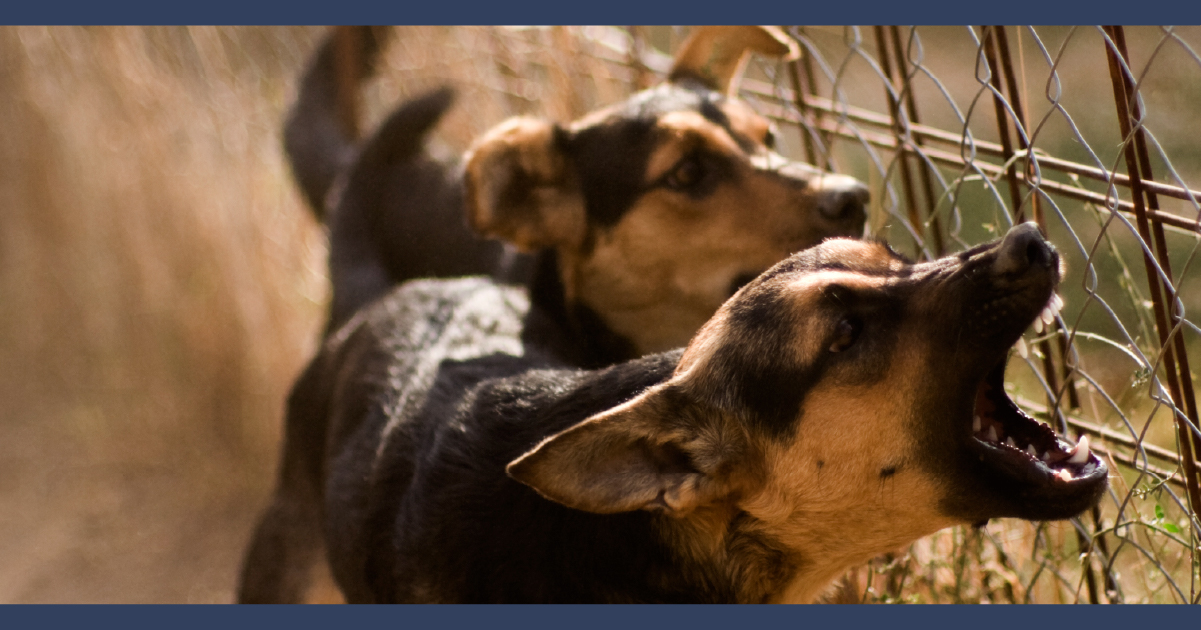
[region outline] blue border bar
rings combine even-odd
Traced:
[[[950,628],[981,630],[1018,630],[1029,625],[1090,628],[1193,627],[1198,610],[1188,606],[718,606],[358,606],[273,607],[189,606],[12,606],[0,608],[0,622],[9,628],[105,628],[171,628],[175,630],[199,630],[276,627],[291,630],[344,627],[412,628],[417,627],[492,629],[503,628],[563,628],[573,630],[630,630],[637,628],[704,630],[739,630],[752,628],[821,629],[863,628],[892,630]]]
[[[1201,24],[1201,2],[1190,0],[1089,0],[1007,0],[987,3],[940,0],[901,2],[894,0],[855,0],[851,2],[823,0],[760,0],[671,2],[649,3],[644,0],[593,0],[570,2],[559,0],[456,0],[452,2],[417,2],[410,0],[257,0],[209,0],[202,2],[171,2],[140,0],[49,0],[38,2],[9,1],[0,13],[0,23],[15,24],[407,24],[588,24],[592,23],[671,24],[731,23],[862,24],[1078,24],[1082,23],[1151,24]]]

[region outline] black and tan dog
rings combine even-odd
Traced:
[[[307,199],[330,226],[331,332],[361,308],[406,279],[481,274],[519,284],[531,279],[535,298],[570,323],[576,336],[587,339],[587,362],[597,365],[683,345],[739,285],[789,254],[831,236],[861,236],[865,219],[866,187],[853,178],[825,173],[775,154],[772,125],[733,95],[748,53],[782,57],[798,54],[795,42],[776,28],[746,27],[700,27],[681,48],[667,82],[567,125],[526,117],[508,120],[478,139],[462,163],[431,156],[424,137],[452,102],[450,91],[438,91],[402,105],[363,144],[356,143],[338,114],[338,69],[335,40],[326,41],[310,65],[285,130],[287,154]],[[382,46],[378,30],[358,29],[363,72]],[[536,258],[514,253],[519,251],[547,253]]]
[[[426,155],[422,137],[450,102],[445,91],[402,105],[362,147],[355,146],[337,119],[333,42],[325,43],[309,70],[287,129],[289,155],[303,190],[331,225],[332,333],[358,310],[408,278],[479,273],[512,281],[522,266],[533,266],[528,309],[521,324],[522,353],[544,357],[547,365],[598,367],[684,344],[736,288],[786,255],[829,236],[861,234],[867,190],[857,181],[786,161],[771,150],[771,125],[725,91],[732,89],[747,51],[792,55],[794,44],[778,31],[756,27],[715,27],[699,29],[682,48],[669,82],[565,127],[525,117],[505,122],[476,142],[459,171]],[[324,544],[318,521],[321,502],[343,491],[323,485],[324,465],[308,466],[322,459],[330,425],[312,398],[325,377],[307,376],[299,380],[289,402],[287,434],[279,487],[248,551],[239,592],[241,601],[294,601],[300,597],[307,569]],[[475,237],[463,215],[464,203],[472,228],[538,254],[514,261],[497,242]],[[445,348],[416,344],[411,348],[441,361]],[[379,41],[364,29],[364,59],[370,59]],[[367,388],[358,404],[369,405],[374,394]],[[506,291],[492,286],[482,297]],[[341,535],[326,532],[335,546]]]
[[[810,602],[847,568],[955,523],[978,523],[996,517],[1065,519],[1095,504],[1106,485],[1107,467],[1082,443],[1075,446],[1020,412],[1004,392],[1002,381],[1009,348],[1054,299],[1059,276],[1058,256],[1031,223],[1011,229],[1004,239],[929,263],[912,264],[880,244],[838,238],[791,256],[746,285],[707,322],[687,347],[593,371],[569,368],[542,347],[522,338],[523,320],[537,310],[519,290],[480,279],[411,282],[359,314],[329,340],[303,376],[291,400],[288,445],[321,439],[323,450],[288,450],[283,483],[313,502],[292,515],[302,523],[322,519],[334,575],[349,600],[371,602]],[[302,558],[279,553],[268,558],[288,563]]]

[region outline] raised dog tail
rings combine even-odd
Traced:
[[[333,289],[329,327],[334,329],[360,308],[403,281],[418,277],[450,277],[491,271],[488,264],[475,262],[479,249],[496,258],[500,244],[478,241],[468,228],[462,211],[461,188],[454,168],[426,154],[425,137],[452,104],[455,91],[443,87],[401,104],[361,147],[338,187],[336,207],[326,219],[330,227],[330,276]]]
[[[369,75],[390,31],[379,27],[354,26],[333,28],[313,57],[303,76],[297,100],[288,114],[284,129],[284,147],[295,177],[311,209],[320,221],[325,219],[327,195],[337,176],[354,158],[358,141],[358,92],[361,81]]]

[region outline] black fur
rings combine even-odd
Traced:
[[[325,509],[333,572],[351,601],[592,602],[672,602],[729,600],[707,577],[694,584],[678,579],[678,558],[655,533],[653,513],[593,515],[554,504],[504,474],[504,466],[550,435],[623,402],[671,376],[681,352],[655,355],[591,373],[566,367],[560,358],[519,340],[524,305],[520,292],[475,279],[447,282],[419,282],[395,291],[330,340],[313,364],[322,411],[330,417]],[[294,407],[290,413],[310,423],[318,418]],[[490,351],[506,344],[523,356]],[[370,407],[340,408],[370,399]],[[443,355],[428,351],[431,346],[450,350]],[[320,483],[319,477],[310,477],[305,485]],[[482,520],[484,515],[510,515]]]

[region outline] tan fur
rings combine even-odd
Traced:
[[[715,100],[729,121],[730,131],[693,111],[668,112],[655,121],[656,143],[642,177],[647,189],[611,228],[590,225],[579,185],[556,144],[556,133],[575,133],[625,115],[620,105],[596,111],[559,130],[550,122],[527,118],[510,119],[480,138],[467,154],[465,177],[468,214],[471,225],[482,234],[509,241],[524,251],[555,248],[566,301],[588,307],[613,331],[629,341],[637,355],[682,346],[730,294],[734,281],[756,274],[795,251],[832,236],[859,236],[863,217],[830,219],[816,209],[831,192],[862,185],[854,180],[788,161],[767,147],[771,123],[737,98]],[[676,71],[718,74],[723,87],[739,69],[726,62],[742,59],[750,50],[773,56],[795,55],[796,43],[775,27],[699,27],[677,57]],[[733,166],[716,191],[700,198],[656,184],[701,146],[708,153],[723,155]]]
[[[740,493],[729,497],[736,508],[754,519],[740,528],[713,524],[710,511],[697,522],[686,513],[674,529],[682,551],[700,557],[726,557],[749,582],[743,595],[755,602],[760,594],[766,601],[801,603],[816,601],[847,568],[956,523],[936,510],[944,488],[914,464],[917,445],[908,426],[921,420],[911,416],[925,363],[931,361],[916,333],[902,333],[884,377],[864,386],[844,385],[835,377],[825,378],[808,392],[794,434],[784,444],[773,440],[745,441],[724,453],[726,467],[749,466],[756,474],[725,486]],[[883,288],[890,280],[871,273],[892,269],[897,262],[879,245],[848,241],[827,244],[828,250],[854,271],[825,271],[808,275],[787,287],[793,310],[813,314],[821,312],[816,303],[832,284],[864,291]],[[681,361],[672,382],[686,386],[700,371],[713,369],[707,364],[720,338],[732,333],[722,311],[695,338]],[[835,322],[810,315],[791,336],[797,341],[789,350],[805,364],[826,350],[826,332]],[[740,540],[753,542],[754,554],[736,559],[728,557],[730,546]],[[717,444],[731,438],[716,436],[708,441]],[[886,477],[880,473],[885,467],[896,471]],[[719,425],[738,426],[733,420]]]
[[[504,122],[481,137],[467,154],[466,201],[469,222],[478,232],[509,241],[524,251],[535,251],[541,248],[555,246],[578,247],[583,237],[585,221],[582,201],[571,187],[563,158],[553,147],[553,124],[530,118],[515,118]],[[519,207],[501,207],[506,189],[524,183],[532,187]],[[514,177],[522,177],[526,182],[514,183]]]
[[[795,210],[806,205],[821,184],[801,190],[753,163],[726,131],[689,111],[663,116],[666,139],[650,160],[647,181],[653,181],[668,171],[698,143],[727,156],[735,165],[734,180],[699,202],[667,188],[649,192],[617,225],[596,234],[590,252],[569,252],[563,258],[569,291],[599,314],[613,330],[631,340],[640,355],[682,346],[728,297],[731,284],[739,274],[764,269],[808,243],[818,242],[827,228]]]
[[[753,51],[790,60],[799,57],[799,45],[776,26],[702,26],[696,28],[682,46],[672,70],[672,75],[688,74],[704,80],[719,91],[735,91],[737,87],[735,78],[740,76],[749,54]]]
[[[765,564],[744,563],[743,569],[763,586],[770,602],[808,603],[816,600],[845,569],[955,523],[936,510],[941,493],[940,484],[911,465],[917,448],[907,427],[914,404],[911,398],[927,360],[920,340],[900,340],[885,377],[867,386],[841,385],[836,378],[827,378],[808,392],[795,435],[785,444],[767,440],[740,449],[758,459],[759,483],[738,485],[745,494],[736,501],[737,507],[756,519],[747,532],[762,537],[783,552],[785,579],[777,581],[765,574],[782,570],[778,558]],[[891,269],[896,261],[879,245],[847,241],[826,244],[840,261],[858,271],[826,271],[808,275],[788,287],[793,310],[818,314],[817,303],[825,288],[835,284],[864,291],[885,286],[889,280],[869,273]],[[699,332],[682,359],[673,382],[688,384],[706,365],[721,337],[732,333],[722,311]],[[788,349],[805,363],[826,351],[825,332],[834,322],[808,316],[792,336],[796,343]],[[696,553],[713,553],[729,540],[732,532],[681,524],[681,530],[696,536],[717,535],[718,539],[681,543]],[[881,469],[894,468],[896,473],[882,478]]]

